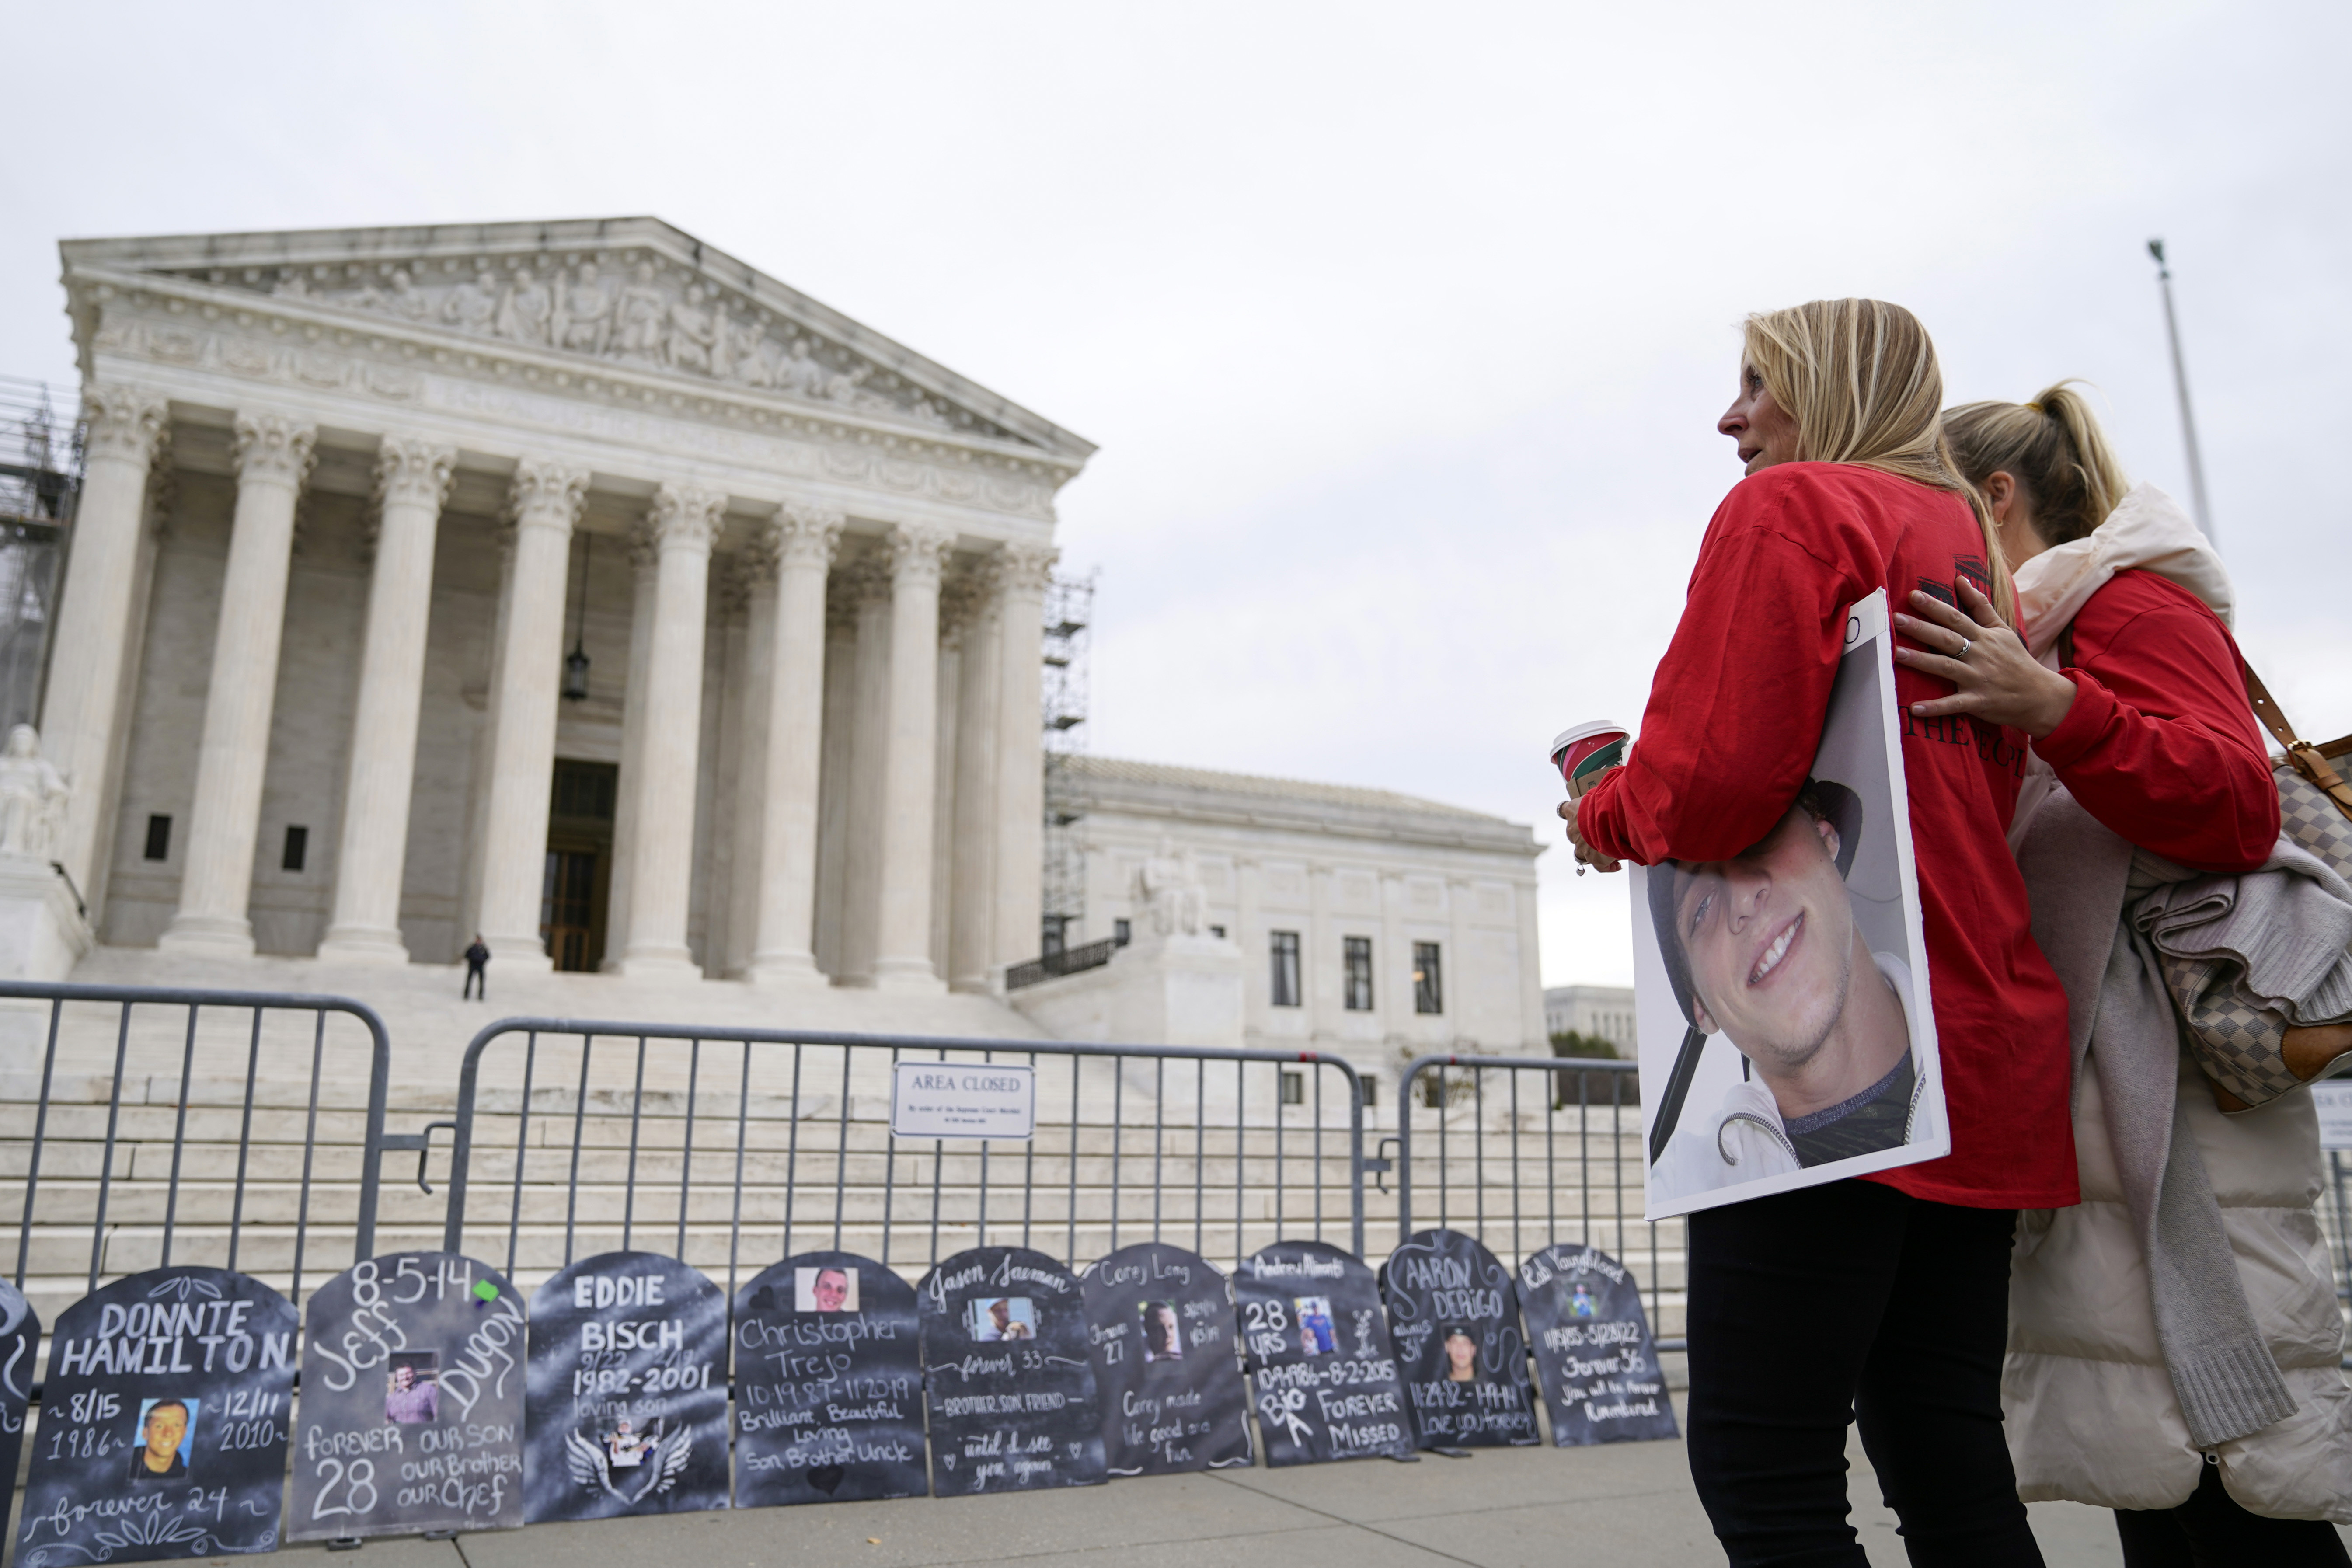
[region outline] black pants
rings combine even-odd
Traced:
[[[2116,1510],[2126,1568],[2236,1568],[2242,1564],[2259,1564],[2263,1568],[2336,1568],[2352,1562],[2336,1528],[2326,1521],[2278,1520],[2254,1515],[2228,1496],[2217,1466],[2204,1465],[2199,1489],[2187,1502],[2170,1510]]]
[[[1689,1219],[1690,1463],[1700,1498],[1734,1568],[1760,1564],[1866,1568],[1867,1558],[1848,1521],[1846,1424],[1858,1417],[1864,1446],[1917,1568],[1995,1568],[2043,1563],[2017,1493],[2000,1405],[2014,1213],[1926,1203],[1875,1183],[1847,1181],[1700,1212]]]
[[[478,996],[486,1001],[486,981],[485,965],[469,963],[461,1000]]]

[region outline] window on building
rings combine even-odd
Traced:
[[[1048,956],[1062,953],[1066,949],[1069,917],[1066,915],[1045,915],[1042,920],[1041,939],[1041,953]]]
[[[1413,947],[1413,963],[1412,977],[1415,1012],[1423,1015],[1438,1015],[1444,1013],[1440,944],[1433,942],[1416,942]]]
[[[1305,1075],[1301,1070],[1284,1069],[1280,1076],[1280,1100],[1284,1105],[1299,1105],[1305,1103]]]
[[[1122,947],[1129,945],[1131,940],[1131,923],[1129,920],[1121,918],[1114,921],[1113,939],[1116,946]]]
[[[1360,1079],[1363,1105],[1367,1108],[1377,1106],[1379,1098],[1379,1079],[1368,1072]]]
[[[1349,936],[1343,939],[1344,985],[1344,1007],[1351,1011],[1370,1011],[1373,1007],[1371,940],[1367,937]]]
[[[1300,1006],[1300,958],[1298,932],[1276,931],[1270,933],[1271,978],[1270,999],[1272,1006]]]
[[[289,825],[286,831],[281,859],[281,870],[299,872],[304,869],[307,857],[308,826]]]
[[[1212,935],[1220,940],[1225,939],[1227,935],[1227,929],[1223,925],[1213,924],[1208,928]]]
[[[168,860],[173,820],[169,815],[152,815],[148,817],[143,857],[146,861],[159,862]]]

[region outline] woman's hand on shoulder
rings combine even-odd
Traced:
[[[1923,592],[1911,593],[1910,603],[1918,615],[1895,614],[1895,629],[1920,646],[1895,647],[1895,661],[1956,686],[1954,696],[1911,704],[1911,712],[1924,718],[1962,713],[1991,724],[2018,728],[2037,741],[2053,733],[2069,712],[2076,692],[2074,683],[2038,662],[1985,595],[1964,579],[1956,584],[1962,602],[1958,608]]]

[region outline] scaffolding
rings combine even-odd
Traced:
[[[1045,595],[1043,635],[1043,722],[1045,744],[1045,813],[1041,952],[1060,953],[1082,921],[1085,910],[1085,849],[1079,826],[1087,811],[1087,796],[1083,773],[1072,763],[1086,752],[1088,693],[1088,658],[1096,581],[1092,572],[1083,576],[1055,576]]]
[[[0,376],[0,734],[18,723],[37,723],[54,595],[59,580],[64,541],[71,523],[82,478],[83,454],[78,396],[38,381]]]

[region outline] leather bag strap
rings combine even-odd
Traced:
[[[2352,817],[2352,787],[2333,768],[2330,758],[2352,748],[2352,736],[2324,748],[2298,739],[2294,728],[2251,665],[2241,659],[2249,701],[2256,716],[2284,750],[2289,763],[2308,781],[2327,794],[2348,817]]]

